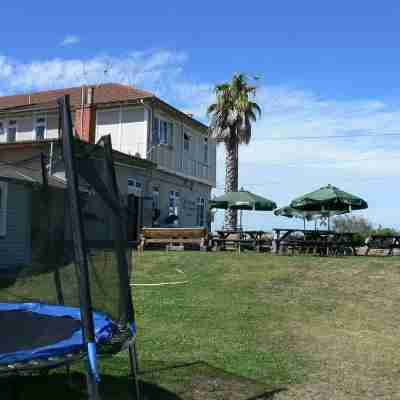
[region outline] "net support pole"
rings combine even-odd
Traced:
[[[138,400],[141,398],[138,377],[138,360],[135,342],[136,338],[135,314],[134,309],[128,271],[127,250],[126,217],[122,206],[118,188],[114,165],[112,151],[112,144],[110,134],[103,137],[104,152],[105,160],[105,181],[110,191],[112,191],[116,199],[121,205],[119,213],[112,212],[112,227],[113,237],[117,259],[120,289],[120,307],[121,319],[124,324],[130,326],[132,333],[134,337],[129,346],[130,365],[135,387],[135,398]]]
[[[91,296],[90,289],[87,251],[84,238],[84,230],[79,193],[79,183],[77,170],[74,155],[74,139],[73,134],[69,95],[58,100],[59,107],[62,117],[62,132],[64,160],[67,183],[68,197],[70,213],[75,261],[79,268],[79,286],[80,306],[82,326],[84,342],[88,352],[87,365],[87,387],[90,400],[100,400],[98,388],[99,377],[97,372],[95,348],[95,337]]]

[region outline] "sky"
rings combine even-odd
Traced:
[[[377,224],[400,228],[398,199],[400,194],[398,165],[400,161],[400,87],[399,83],[400,3],[393,1],[367,2],[358,0],[325,2],[311,0],[300,2],[287,1],[273,2],[259,1],[243,4],[224,0],[195,2],[171,1],[165,2],[99,1],[95,3],[71,0],[64,4],[43,0],[39,2],[12,2],[5,0],[0,6],[2,21],[0,40],[0,95],[90,83],[119,82],[131,84],[154,92],[165,100],[207,122],[206,107],[213,100],[213,85],[228,80],[236,71],[259,76],[257,100],[263,110],[262,118],[253,126],[253,139],[250,145],[242,148],[240,155],[240,186],[274,200],[281,206],[286,205],[295,197],[330,183],[365,198],[371,207],[363,214]],[[270,229],[274,226],[295,226],[302,223],[272,216],[268,213],[248,213],[244,215],[245,227]],[[218,149],[218,172],[216,194],[222,193],[224,178],[223,148]],[[220,212],[216,224],[222,221]]]

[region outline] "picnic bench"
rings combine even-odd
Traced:
[[[365,255],[369,255],[371,250],[381,250],[383,254],[387,251],[386,255],[391,256],[394,254],[394,249],[400,249],[400,235],[393,234],[373,234],[368,237],[365,243],[367,247],[367,251],[366,251]]]
[[[350,232],[342,233],[326,230],[317,230],[291,229],[275,228],[273,245],[275,254],[280,254],[283,248],[288,250],[292,255],[296,252],[303,254],[317,254],[321,256],[332,256],[357,255],[353,238],[354,234]]]
[[[266,232],[259,230],[246,230],[234,229],[230,230],[217,230],[211,240],[213,249],[218,250],[226,250],[229,248],[234,248],[239,254],[243,248],[249,248],[255,250],[260,251],[262,247],[270,244],[263,237]]]
[[[175,246],[180,246],[181,249],[185,249],[185,245],[195,246],[202,250],[208,250],[209,244],[209,236],[207,228],[198,227],[200,228],[143,228],[142,230],[140,243],[138,249],[139,254],[143,254],[144,251],[147,245],[151,244],[156,245],[165,245],[166,251],[173,250]]]

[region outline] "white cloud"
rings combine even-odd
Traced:
[[[81,40],[79,36],[75,35],[68,35],[62,40],[63,41],[59,44],[64,47],[72,46],[78,44]]]
[[[249,146],[241,148],[240,163],[240,184],[256,192],[276,200],[281,205],[285,205],[294,197],[328,183],[336,184],[345,190],[361,195],[370,202],[369,214],[375,221],[390,225],[395,224],[400,227],[400,221],[393,221],[389,213],[384,211],[396,209],[399,195],[395,182],[400,178],[397,171],[400,158],[400,137],[378,136],[382,133],[400,132],[400,107],[397,102],[371,98],[344,100],[325,98],[308,90],[279,85],[266,85],[260,87],[257,99],[263,110],[263,117],[254,125],[253,140]],[[0,55],[0,93],[5,94],[94,83],[111,82],[127,83],[151,91],[185,111],[191,112],[201,119],[206,120],[205,112],[208,104],[213,101],[213,82],[196,81],[187,78],[186,63],[188,56],[184,53],[165,50],[134,51],[116,56],[99,55],[84,59],[73,58],[65,59],[58,58],[34,60],[26,63]],[[218,190],[223,189],[224,167],[223,147],[218,150]],[[244,221],[250,226],[259,227],[260,214],[247,213]],[[306,140],[301,137],[324,137],[338,135],[350,138],[327,138],[323,140]],[[270,219],[267,215],[262,217],[267,228],[277,224],[277,219]],[[377,136],[350,137],[374,132]],[[297,140],[287,140],[288,136]]]

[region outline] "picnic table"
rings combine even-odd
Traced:
[[[372,234],[367,238],[366,242],[367,248],[366,255],[368,255],[370,249],[386,249],[390,251],[386,254],[390,256],[393,255],[394,249],[400,249],[400,235],[396,234]]]
[[[312,230],[296,229],[276,228],[273,229],[274,235],[273,245],[275,254],[279,254],[283,246],[283,245],[292,251],[293,255],[296,249],[301,253],[309,253],[318,254],[322,256],[357,255],[353,239],[355,234],[350,232],[343,233],[327,230]]]
[[[240,254],[241,248],[247,246],[259,250],[264,243],[263,236],[265,233],[265,231],[259,230],[251,230],[231,229],[226,230],[217,230],[215,235],[212,240],[213,244],[213,248],[224,250],[226,250],[227,246],[233,246]]]

